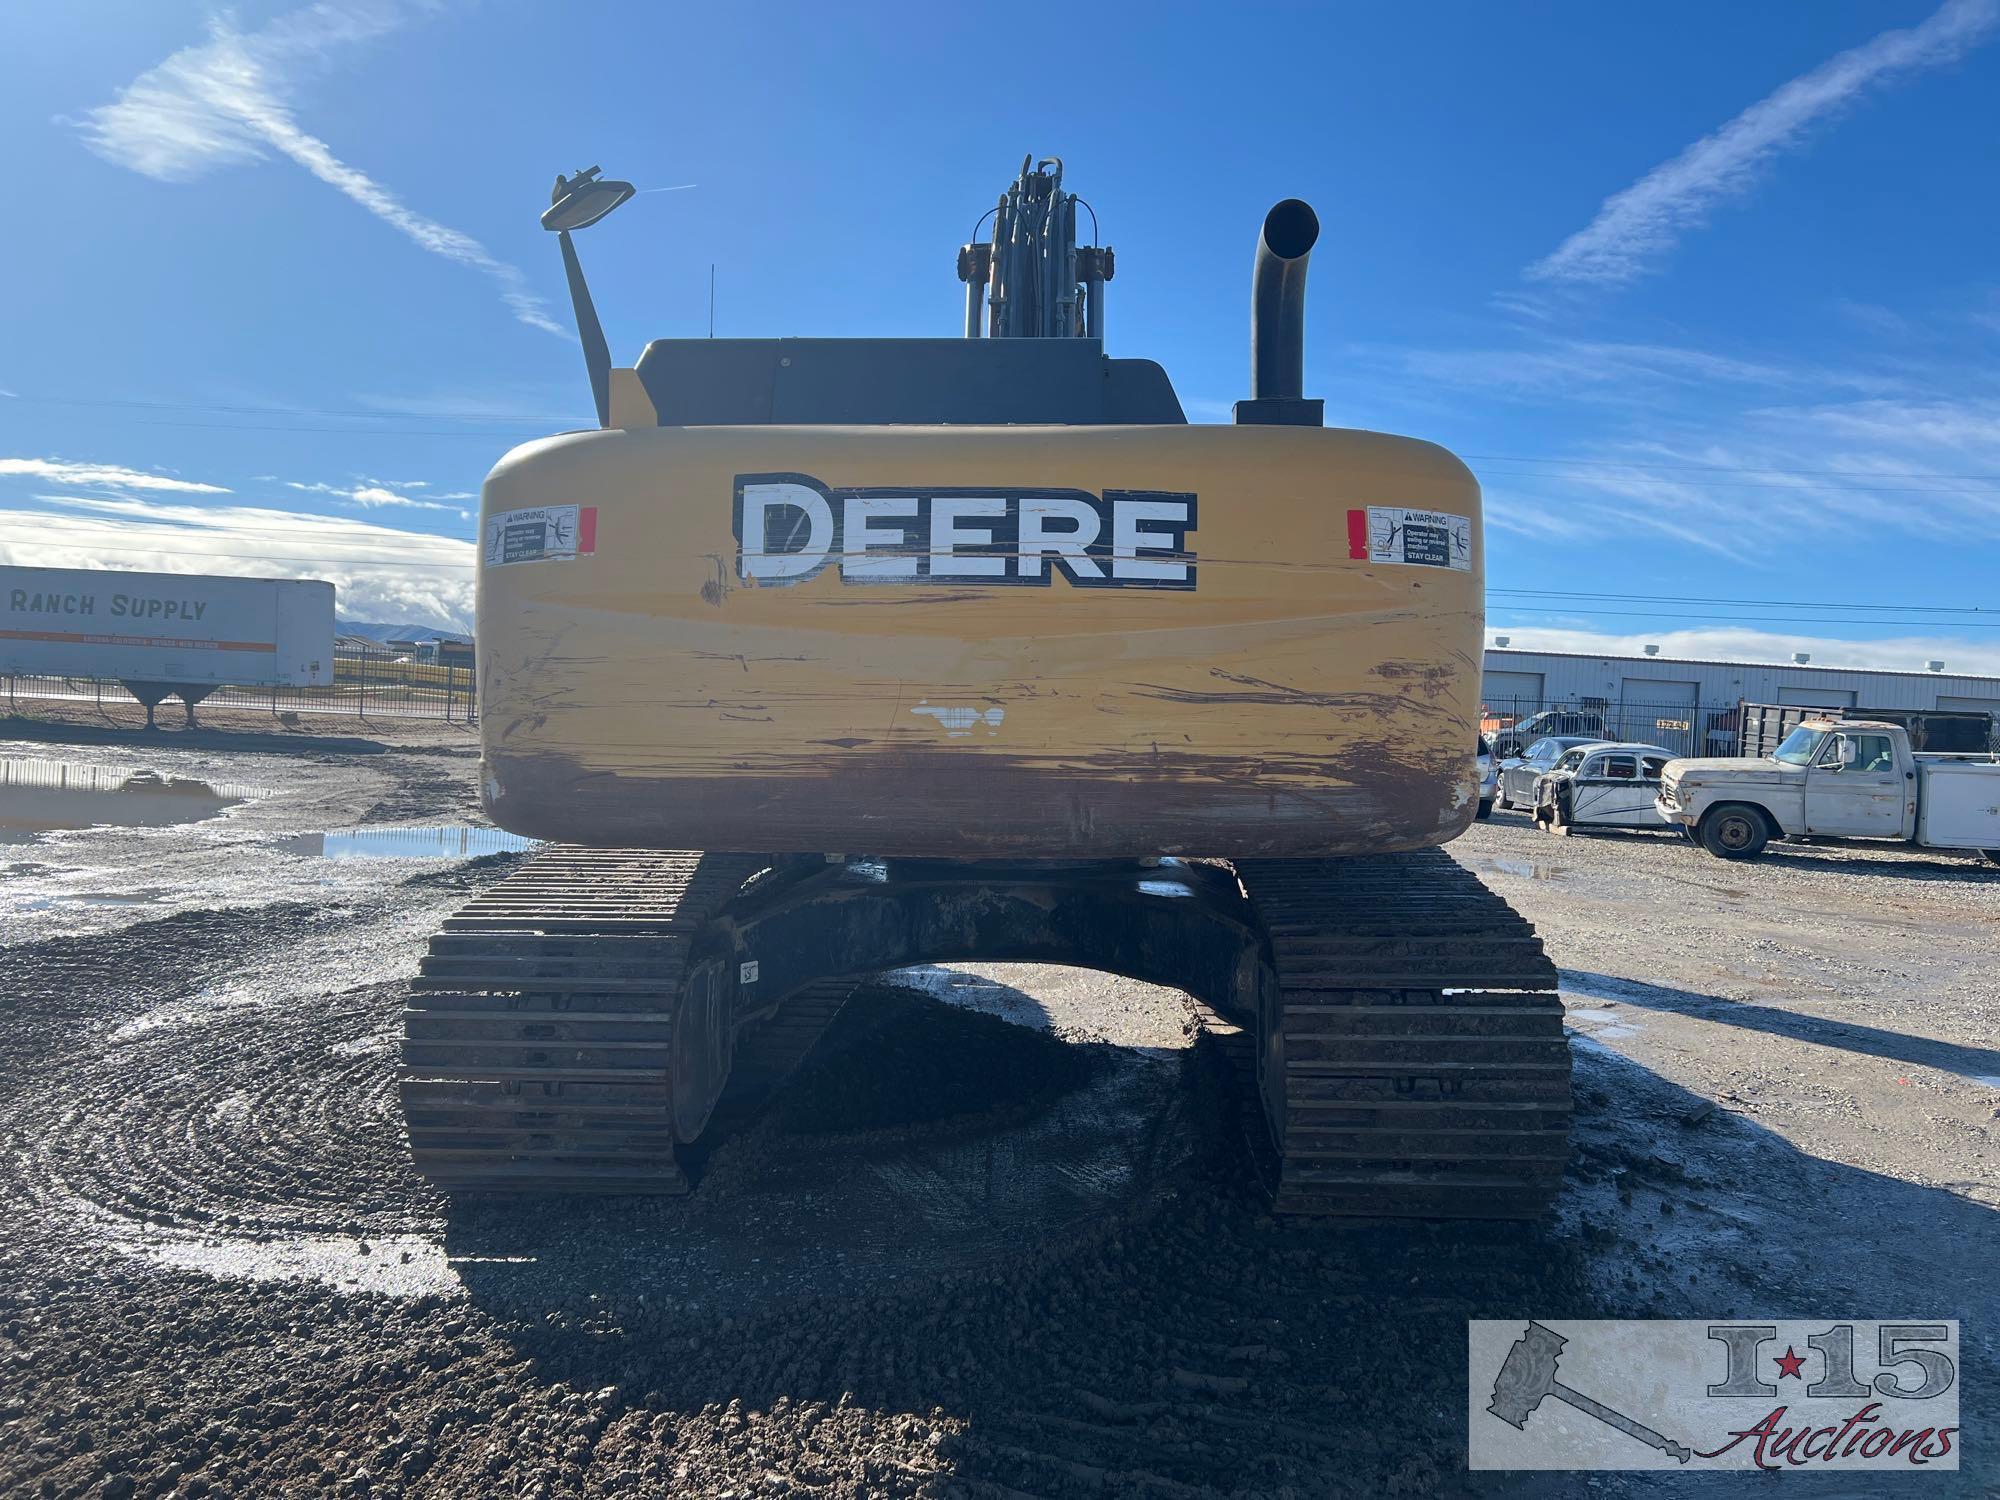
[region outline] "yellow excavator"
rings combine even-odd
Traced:
[[[1561,1182],[1568,1152],[1570,1065],[1553,969],[1530,925],[1440,850],[1474,818],[1484,555],[1478,484],[1450,452],[1415,439],[1323,426],[1322,402],[1303,397],[1304,276],[1320,223],[1303,201],[1281,201],[1262,222],[1251,287],[1252,388],[1228,425],[1192,425],[1158,364],[1103,353],[1110,247],[1083,243],[1059,159],[1029,159],[957,256],[967,304],[962,338],[655,340],[631,368],[613,368],[571,238],[633,193],[592,169],[559,179],[543,225],[558,233],[601,425],[516,447],[484,484],[478,605],[483,801],[494,822],[549,846],[468,904],[431,941],[407,1008],[401,1090],[416,1165],[440,1188],[470,1191],[687,1192],[681,1150],[760,1104],[806,1056],[863,975],[911,964],[1002,959],[1083,966],[1172,986],[1189,994],[1257,1107],[1249,1153],[1281,1213],[1517,1217],[1543,1211]]]

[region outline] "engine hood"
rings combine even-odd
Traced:
[[[1675,782],[1690,780],[1727,780],[1749,783],[1778,783],[1803,774],[1803,768],[1783,765],[1773,760],[1736,757],[1679,758],[1668,762],[1662,779]]]

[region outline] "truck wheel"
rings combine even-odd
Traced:
[[[1768,830],[1764,817],[1758,809],[1743,804],[1725,804],[1710,811],[1701,821],[1698,837],[1703,847],[1716,857],[1732,860],[1753,858],[1762,853],[1768,841]]]
[[[1479,820],[1488,820],[1492,813],[1494,804],[1492,799],[1481,799],[1478,804],[1476,816]]]

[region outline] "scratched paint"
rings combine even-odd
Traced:
[[[950,738],[965,738],[982,729],[990,737],[996,734],[1005,717],[1005,710],[997,706],[985,709],[962,705],[936,705],[921,703],[910,709],[913,714],[934,719]]]
[[[654,429],[569,435],[517,449],[487,482],[487,509],[516,509],[554,496],[599,508],[598,552],[558,567],[524,564],[487,571],[481,581],[483,723],[488,809],[501,827],[538,837],[752,850],[859,849],[886,854],[1321,854],[1420,847],[1454,837],[1471,818],[1483,565],[1477,486],[1459,463],[1432,445],[1370,433],[1282,428],[772,428]],[[733,482],[752,472],[807,472],[831,486],[1075,489],[1087,493],[1166,491],[1199,496],[1192,588],[1090,588],[1052,575],[1043,586],[843,582],[838,566],[774,587],[730,572]],[[1471,517],[1470,570],[1350,560],[1345,509],[1385,501]]]

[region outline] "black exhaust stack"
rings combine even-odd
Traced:
[[[1323,400],[1303,398],[1304,333],[1303,316],[1307,261],[1321,229],[1313,209],[1300,199],[1286,199],[1274,206],[1266,216],[1259,239],[1254,269],[1251,326],[1252,398],[1234,404],[1234,419],[1237,425],[1324,425]]]

